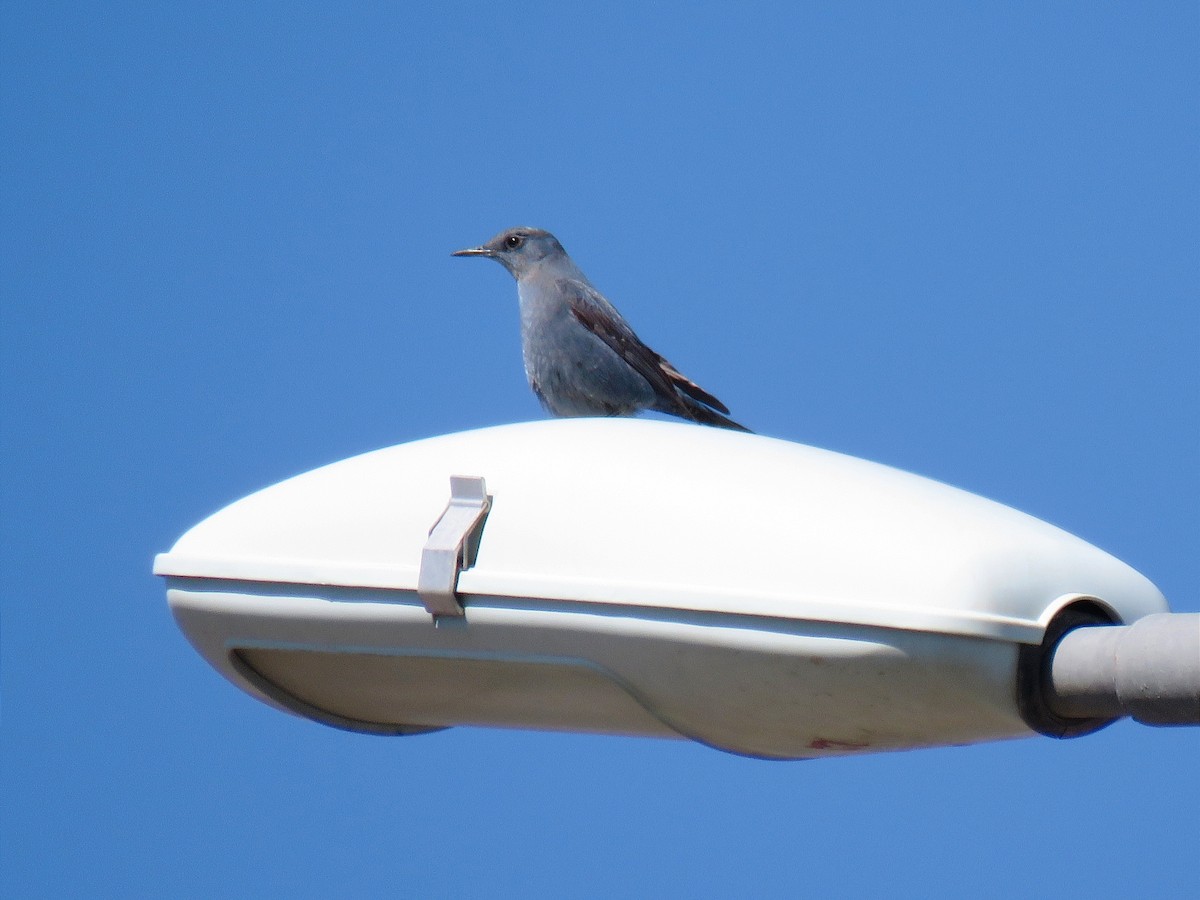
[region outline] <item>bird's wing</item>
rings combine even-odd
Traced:
[[[728,408],[713,396],[685,377],[660,355],[643,343],[610,303],[590,286],[574,279],[562,279],[556,285],[568,299],[572,314],[582,325],[599,338],[649,382],[659,396],[680,406],[686,418],[694,418],[687,403],[679,396],[680,392],[723,413],[729,413]]]
[[[684,393],[694,399],[723,413],[729,413],[729,409],[715,397],[681,374],[666,360],[659,355],[659,364],[675,386]]]

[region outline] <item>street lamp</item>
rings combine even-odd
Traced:
[[[774,758],[814,757],[1043,735],[1078,736],[1132,712],[1141,721],[1200,722],[1200,616],[1167,616],[1167,602],[1147,579],[1106,553],[1046,523],[966,492],[884,466],[781,440],[688,425],[633,419],[577,419],[518,424],[443,436],[368,453],[300,475],[240,500],[195,526],[154,563],[179,626],[203,657],[234,684],[264,702],[331,726],[372,733],[402,734],[473,725],[687,738],[737,753]],[[1159,621],[1154,638],[1175,648],[1154,686],[1144,684],[1147,665],[1128,665],[1147,631],[1126,639],[1118,626]]]

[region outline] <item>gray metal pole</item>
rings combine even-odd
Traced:
[[[1077,628],[1066,633],[1052,652],[1045,692],[1046,702],[1055,713],[1066,718],[1115,718],[1127,715],[1146,725],[1200,725],[1200,614],[1166,613],[1147,616],[1127,626],[1096,625]]]

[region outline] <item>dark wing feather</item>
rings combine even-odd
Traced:
[[[723,403],[680,373],[666,360],[659,355],[659,364],[664,371],[678,389],[694,399],[719,411],[728,414],[729,410]]]
[[[569,301],[571,313],[585,328],[598,337],[646,380],[661,398],[677,408],[676,414],[691,420],[742,430],[748,430],[718,413],[729,413],[728,408],[712,395],[684,376],[660,355],[643,343],[607,300],[588,285],[571,279],[562,279],[557,285]]]
[[[605,299],[587,285],[574,280],[564,279],[557,284],[568,300],[572,315],[586,328],[600,339],[648,382],[658,396],[677,405],[681,415],[686,415],[686,407],[679,397],[672,380],[661,366],[661,357],[642,342],[628,325]]]

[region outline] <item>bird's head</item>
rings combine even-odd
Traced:
[[[549,257],[566,256],[562,246],[552,234],[544,230],[530,227],[519,226],[502,232],[483,245],[454,252],[453,256],[475,256],[491,258],[501,263],[515,278],[519,278],[537,263]]]

